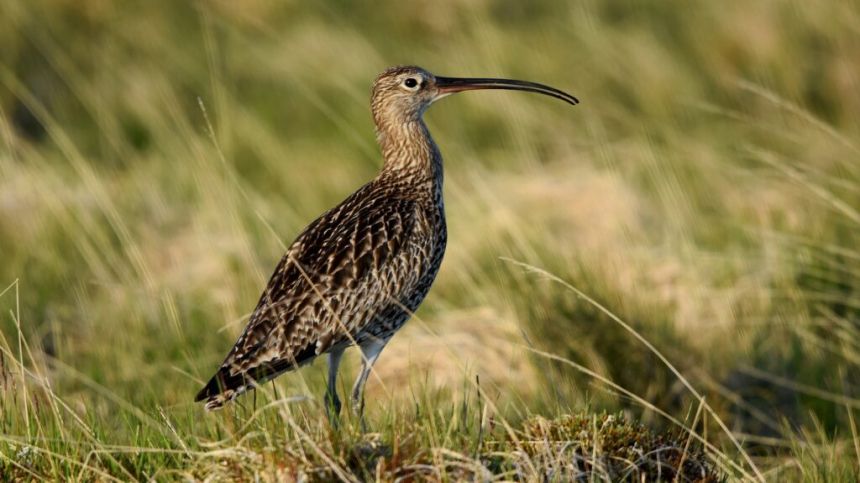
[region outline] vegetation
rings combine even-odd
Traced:
[[[88,481],[205,479],[488,480],[860,481],[860,178],[860,10],[855,2],[745,1],[512,1],[362,2],[11,0],[0,5],[0,480],[71,479]],[[209,414],[190,401],[234,341],[283,249],[308,222],[374,175],[380,163],[368,109],[369,83],[385,66],[412,62],[439,74],[530,79],[563,88],[583,100],[576,108],[525,93],[489,92],[458,95],[436,104],[426,117],[445,158],[450,247],[438,280],[423,308],[386,349],[368,386],[367,431],[348,417],[340,429],[328,427],[321,404],[324,376],[321,364],[281,378],[223,411]]]

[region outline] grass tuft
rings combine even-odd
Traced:
[[[433,2],[432,6],[386,0],[369,5],[350,2],[207,1],[12,0],[0,2],[0,461],[0,480],[479,480],[856,481],[860,478],[860,108],[860,11],[852,2],[642,1],[621,0]],[[415,63],[443,75],[513,77],[552,84],[581,98],[576,109],[525,93],[487,92],[456,95],[431,107],[425,118],[446,159],[445,191],[450,241],[445,262],[427,302],[385,350],[367,386],[368,433],[347,416],[339,431],[329,427],[320,404],[325,374],[320,364],[280,378],[218,413],[207,413],[190,401],[234,342],[282,250],[307,223],[373,176],[381,164],[368,109],[368,85],[380,70],[397,63]],[[358,361],[348,353],[340,389],[345,394]]]

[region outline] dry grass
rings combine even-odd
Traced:
[[[853,3],[761,2],[575,2],[443,1],[428,8],[402,2],[375,4],[199,1],[194,3],[37,0],[0,3],[0,297],[0,468],[3,477],[102,480],[326,477],[395,479],[410,471],[427,479],[490,478],[563,479],[582,470],[597,479],[638,478],[638,470],[625,474],[601,439],[605,411],[624,414],[619,427],[633,436],[616,447],[629,459],[637,437],[652,443],[673,433],[692,465],[732,479],[828,481],[858,479],[860,386],[860,79],[860,12]],[[317,367],[284,377],[225,413],[205,415],[189,399],[232,342],[284,247],[305,224],[374,174],[379,164],[367,103],[369,81],[385,66],[408,61],[447,75],[493,75],[532,79],[567,89],[584,101],[576,110],[522,93],[485,93],[449,98],[429,111],[428,122],[446,157],[446,193],[451,245],[433,292],[415,319],[389,345],[369,386],[369,436],[350,424],[336,434],[321,419],[322,371]],[[583,433],[555,432],[549,444],[516,447],[517,441],[547,434],[542,424],[563,428],[592,424]]]

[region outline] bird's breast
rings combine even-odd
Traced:
[[[426,252],[424,255],[423,278],[422,282],[427,283],[432,283],[440,267],[445,251],[447,243],[447,227],[445,218],[444,207],[440,197],[439,202],[434,203],[432,207],[427,210],[424,217],[426,230],[425,235],[425,240]]]

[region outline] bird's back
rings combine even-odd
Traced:
[[[207,409],[216,408],[258,383],[309,362],[317,356],[334,348],[349,345],[368,337],[389,338],[409,317],[425,297],[440,266],[446,243],[446,232],[441,192],[426,184],[418,185],[383,173],[312,223],[297,237],[276,268],[245,329],[215,375],[197,396],[196,401],[207,399]]]

